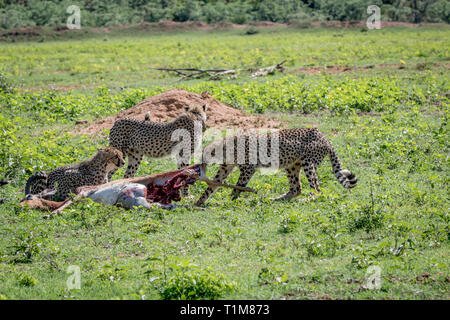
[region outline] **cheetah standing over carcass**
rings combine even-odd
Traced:
[[[197,106],[191,107],[185,107],[185,112],[175,119],[169,122],[162,123],[149,121],[149,116],[143,121],[129,118],[121,119],[115,122],[110,132],[110,145],[122,151],[124,156],[128,157],[128,164],[124,178],[129,178],[134,176],[144,155],[154,158],[158,158],[167,156],[171,154],[173,148],[181,142],[173,137],[174,133],[179,129],[184,129],[189,134],[190,152],[189,157],[182,154],[182,150],[177,156],[177,163],[179,168],[189,165],[191,157],[195,149],[202,142],[196,139],[195,130],[196,123],[201,126],[202,133],[206,130],[206,116],[207,104],[202,107]],[[188,189],[183,187],[182,192],[183,195],[188,195]]]
[[[333,172],[340,183],[346,188],[356,187],[357,179],[354,174],[347,170],[342,170],[338,157],[329,140],[315,128],[284,129],[275,133],[263,134],[256,134],[256,141],[248,134],[235,135],[209,145],[203,150],[203,160],[206,164],[206,155],[213,156],[217,152],[222,154],[224,158],[213,181],[222,182],[231,173],[236,165],[240,170],[240,175],[237,184],[239,186],[246,186],[257,168],[270,166],[267,161],[261,161],[260,153],[256,152],[259,147],[265,149],[264,154],[270,158],[272,150],[272,134],[278,134],[278,139],[274,139],[278,144],[278,167],[285,169],[289,182],[290,188],[287,193],[275,200],[288,200],[301,194],[301,184],[299,178],[300,171],[302,167],[311,186],[318,194],[320,191],[316,169],[327,154],[330,158]],[[195,204],[202,205],[217,188],[209,186]],[[237,189],[232,191],[232,199],[237,198],[240,193]],[[254,162],[250,161],[252,152],[257,156]],[[258,145],[261,138],[266,138],[262,147]],[[226,157],[227,152],[232,157]],[[241,146],[238,150],[236,146]],[[244,153],[239,156],[239,152]]]
[[[112,147],[99,148],[97,153],[90,159],[74,165],[63,166],[55,169],[48,173],[41,171],[34,174],[27,180],[25,191],[25,196],[32,194],[38,194],[47,189],[54,189],[56,186],[56,193],[48,200],[60,201],[65,200],[69,195],[69,193],[74,193],[78,187],[85,186],[94,186],[108,182],[108,173],[123,166],[125,162],[123,158],[122,152]]]

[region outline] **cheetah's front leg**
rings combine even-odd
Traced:
[[[181,195],[186,198],[191,199],[193,198],[193,196],[189,194],[189,185],[186,185],[182,187],[181,186],[180,191]],[[188,164],[182,164],[182,163],[177,165],[177,168],[180,169],[184,167],[190,165]]]
[[[103,182],[103,183],[107,183],[111,181],[112,179],[112,177],[118,169],[114,169],[110,171],[109,171],[106,176]]]
[[[125,173],[124,178],[129,178],[134,177],[135,174],[138,169],[143,157],[143,153],[140,152],[134,149],[133,150],[129,150],[127,153],[128,157],[128,165]]]

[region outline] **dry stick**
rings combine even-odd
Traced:
[[[209,80],[219,79],[218,77],[229,74],[236,74],[237,71],[241,71],[243,70],[249,72],[253,71],[250,69],[221,69],[217,68],[213,69],[184,68],[150,68],[156,70],[172,72],[176,72],[178,74],[183,76],[176,81],[179,81],[201,75],[206,73],[210,75]],[[277,69],[282,70],[283,66],[282,65],[287,61],[283,59],[283,61],[275,65],[264,68],[258,69],[252,74],[264,75],[268,75],[267,74],[272,72]]]
[[[229,70],[227,69],[207,69],[189,68],[150,68],[155,70],[172,71],[204,71],[215,72],[219,72]]]
[[[223,72],[229,70],[227,69],[207,69],[187,68],[151,68],[151,69],[164,71],[175,72],[178,74],[184,75],[177,81],[180,81],[184,79],[189,78],[206,73],[215,72]],[[182,72],[184,71],[188,71],[192,73],[190,73]]]
[[[200,72],[191,73],[193,74],[188,74],[184,76],[177,80],[177,81],[181,81],[185,79],[190,78],[195,76],[200,75],[204,73],[209,73],[206,71],[198,71]]]
[[[252,77],[263,76],[268,76],[266,75],[271,74],[276,70],[284,70],[284,67],[282,66],[286,61],[287,60],[283,60],[283,61],[275,65],[269,67],[258,69],[251,75]]]
[[[236,70],[230,69],[231,70],[222,71],[224,72],[219,72],[215,73],[208,78],[208,80],[219,80],[221,76],[228,75],[232,74],[232,75],[236,74]]]

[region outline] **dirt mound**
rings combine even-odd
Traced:
[[[95,134],[100,132],[105,129],[109,130],[117,120],[127,117],[144,120],[146,114],[150,111],[150,120],[157,122],[164,122],[177,117],[184,112],[184,106],[208,104],[207,117],[207,127],[224,128],[276,128],[280,127],[280,121],[267,118],[262,116],[250,115],[226,105],[213,98],[206,91],[201,94],[189,92],[183,89],[173,89],[158,95],[147,98],[132,107],[117,114],[101,119],[97,120],[85,127],[79,129],[74,133],[89,134]]]

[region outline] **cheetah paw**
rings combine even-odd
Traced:
[[[318,196],[318,194],[311,192],[308,197],[300,199],[299,202],[303,203],[308,202],[315,200]]]

